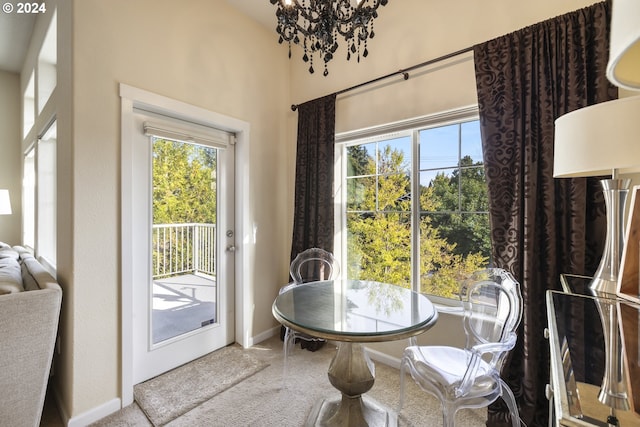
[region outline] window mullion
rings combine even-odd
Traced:
[[[411,286],[414,291],[420,291],[420,199],[420,161],[419,130],[413,130],[411,136],[412,159],[411,162],[411,189],[412,193],[411,202],[411,260]]]
[[[335,228],[336,232],[334,242],[334,254],[344,268],[340,273],[345,278],[347,278],[347,214],[347,209],[343,209],[347,204],[347,153],[347,144],[337,144],[335,152],[335,160],[336,167],[334,173],[334,183],[341,183],[334,190],[335,199],[336,201],[334,213],[338,222]]]
[[[462,124],[457,124],[458,132],[458,188],[458,213],[462,213]]]

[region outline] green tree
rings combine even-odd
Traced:
[[[153,145],[153,216],[155,224],[204,223],[216,223],[216,199],[215,195],[216,185],[215,179],[216,163],[215,149],[170,140],[156,139]]]
[[[216,224],[216,172],[217,162],[215,149],[171,140],[155,139],[153,145],[153,224],[169,224],[176,225],[193,223],[204,224]],[[196,252],[191,244],[184,244],[185,241],[192,242],[196,239],[196,228],[190,227],[159,229],[153,236],[153,256],[154,264],[159,272],[168,272],[193,267],[195,263],[194,257]],[[179,266],[174,264],[180,262]]]
[[[375,173],[375,164],[367,153],[367,145],[361,145],[351,146],[347,147],[348,169],[347,176],[352,176],[369,175]]]
[[[478,252],[488,259],[490,255],[491,249],[489,236],[490,230],[488,214],[479,214],[479,212],[488,212],[488,200],[485,173],[481,162],[474,163],[470,156],[466,156],[461,159],[460,168],[455,170],[449,177],[442,173],[437,175],[431,184],[433,191],[433,197],[439,201],[436,209],[426,209],[422,207],[423,211],[437,211],[432,216],[432,226],[438,229],[441,236],[448,241],[457,243],[454,253],[464,256]]]
[[[411,278],[411,193],[410,168],[401,151],[392,149],[388,145],[379,150],[377,166],[374,158],[361,149],[349,147],[350,176],[368,175],[377,172],[377,177],[351,178],[348,184],[348,205],[353,210],[347,213],[347,237],[348,260],[347,273],[349,278],[386,282],[409,286]],[[460,279],[481,267],[487,261],[480,253],[456,254],[456,243],[450,243],[432,223],[432,217],[424,216],[419,223],[420,241],[421,292],[451,297],[457,293]],[[422,187],[420,193],[420,204],[422,210],[435,210],[443,206],[444,202],[433,187]]]

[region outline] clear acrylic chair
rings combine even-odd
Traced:
[[[337,278],[340,270],[337,262],[333,254],[323,249],[317,248],[310,248],[298,254],[294,260],[290,263],[290,273],[294,283],[298,284],[322,280],[332,280]]]
[[[310,248],[298,254],[290,264],[290,274],[293,282],[281,288],[279,293],[282,293],[293,286],[314,281],[327,280],[332,280],[338,277],[340,270],[339,265],[334,256],[328,251],[318,248]],[[314,351],[321,346],[324,340],[300,333],[288,328],[284,327],[283,347],[284,359],[284,372],[283,379],[286,379],[288,368],[288,358],[295,346],[296,342],[301,342],[302,347]]]
[[[522,299],[518,283],[511,274],[501,269],[490,269],[477,272],[461,285],[460,296],[463,303],[463,324],[466,337],[466,344],[464,348],[444,346],[410,346],[406,348],[401,360],[400,376],[400,410],[404,401],[405,383],[405,372],[409,372],[414,380],[422,390],[435,396],[441,401],[443,414],[443,427],[454,427],[455,413],[462,408],[479,408],[488,406],[501,396],[509,409],[513,427],[520,426],[519,412],[513,393],[499,374],[507,354],[515,345],[517,338],[517,328],[521,320],[522,308]]]

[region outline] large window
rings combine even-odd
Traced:
[[[376,130],[338,137],[336,185],[340,209],[337,210],[337,251],[347,278],[382,281],[413,288],[427,294],[448,298],[456,297],[460,279],[490,263],[490,246],[487,193],[477,112],[472,109],[387,127],[376,135]]]
[[[57,257],[57,132],[56,112],[57,106],[55,93],[57,84],[57,12],[52,9],[50,21],[45,33],[40,34],[40,38],[30,41],[40,46],[36,58],[27,58],[26,62],[33,64],[26,85],[23,89],[23,134],[22,147],[24,155],[23,159],[22,224],[22,245],[29,249],[48,270],[55,276]]]

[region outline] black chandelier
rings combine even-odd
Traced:
[[[347,61],[355,54],[359,63],[362,51],[362,57],[368,57],[367,39],[375,37],[372,20],[378,16],[377,10],[380,5],[385,6],[389,0],[270,0],[271,4],[277,4],[277,31],[280,36],[279,43],[288,42],[289,46],[289,59],[291,55],[291,43],[302,45],[304,51],[303,60],[310,63],[309,72],[314,73],[313,59],[316,52],[324,62],[324,76],[328,75],[327,63],[331,60],[338,47],[338,39],[341,35],[347,43]]]

